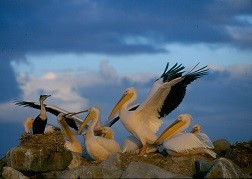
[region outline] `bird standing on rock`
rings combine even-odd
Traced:
[[[208,70],[207,65],[197,70],[194,70],[197,65],[187,74],[183,75],[185,66],[175,64],[172,68],[168,70],[168,63],[162,75],[155,81],[151,90],[150,91],[148,96],[145,101],[138,106],[136,110],[130,111],[128,108],[130,104],[134,102],[137,98],[137,90],[133,87],[128,88],[124,91],[123,95],[113,109],[109,117],[108,123],[111,121],[117,112],[119,112],[119,116],[126,130],[136,137],[141,142],[142,146],[140,153],[140,155],[146,154],[147,144],[153,144],[157,139],[156,133],[159,129],[162,123],[162,118],[169,114],[172,111],[179,106],[185,96],[186,90],[187,85],[188,85],[195,80],[207,74]]]
[[[40,95],[39,101],[40,103],[41,110],[39,114],[35,119],[33,122],[32,128],[33,130],[33,134],[44,134],[45,127],[47,123],[47,119],[46,110],[44,105],[44,101],[49,97],[52,95]]]

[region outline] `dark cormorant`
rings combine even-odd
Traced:
[[[40,95],[40,100],[39,98],[41,110],[40,113],[35,119],[32,126],[33,132],[33,134],[44,134],[45,127],[47,123],[47,120],[46,109],[44,105],[44,101],[49,97],[52,95]]]

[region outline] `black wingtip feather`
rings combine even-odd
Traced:
[[[163,73],[162,74],[157,80],[161,78],[163,79],[163,82],[166,82],[176,78],[182,76],[182,74],[185,72],[183,71],[185,67],[183,66],[181,65],[183,64],[178,65],[178,63],[174,64],[168,71],[169,63],[170,62],[168,62]]]

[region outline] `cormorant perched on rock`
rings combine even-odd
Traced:
[[[41,110],[40,113],[35,119],[32,126],[33,130],[33,134],[44,134],[45,127],[47,123],[47,120],[46,109],[44,105],[44,101],[49,97],[52,95],[40,95],[40,100],[39,98]]]

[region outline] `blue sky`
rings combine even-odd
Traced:
[[[187,89],[186,95],[180,106],[164,119],[164,123],[159,132],[160,132],[181,113],[190,113],[193,117],[192,125],[198,123],[202,125],[204,131],[213,140],[225,138],[232,142],[248,140],[252,138],[251,128],[252,124],[251,114],[252,94],[252,8],[251,0],[237,1],[109,1],[35,1],[8,1],[2,0],[0,4],[0,64],[0,81],[1,85],[0,104],[0,125],[1,141],[0,154],[4,153],[11,147],[17,145],[19,136],[23,131],[22,121],[29,116],[37,116],[38,110],[19,107],[13,104],[14,100],[38,101],[39,95],[44,93],[53,95],[46,102],[70,111],[82,110],[93,105],[100,105],[102,112],[102,118],[104,122],[111,110],[121,95],[124,89],[130,86],[135,86],[139,92],[138,102],[143,101],[153,82],[163,71],[167,62],[171,64],[182,63],[189,70],[200,61],[200,66],[208,65],[210,69],[209,75],[193,82]],[[114,127],[116,138],[120,143],[128,134],[119,121]],[[50,115],[49,122],[58,125],[54,116]]]

